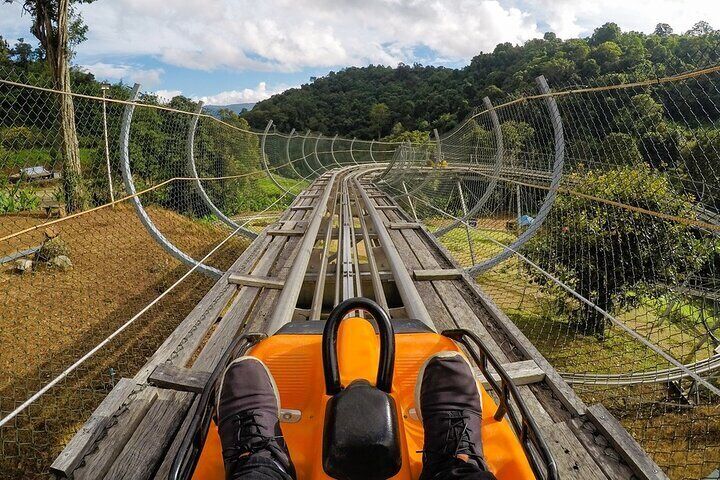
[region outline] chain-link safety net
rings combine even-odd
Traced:
[[[720,68],[712,57],[699,68],[657,72],[650,82],[620,75],[610,84],[576,86],[550,85],[543,77],[513,98],[478,105],[475,113],[453,130],[414,144],[358,140],[306,131],[278,132],[271,121],[263,131],[252,131],[243,119],[227,111],[211,115],[198,104],[180,97],[167,101],[123,87],[74,86],[71,98],[5,71],[0,76],[0,254],[2,261],[0,418],[30,399],[34,401],[0,428],[1,470],[19,478],[41,474],[119,378],[132,376],[252,240],[253,235],[272,222],[312,180],[330,169],[357,164],[372,165],[373,181],[430,230],[583,398],[588,403],[603,403],[671,478],[704,478],[720,466],[720,166]],[[82,181],[76,183],[65,156],[60,102],[72,98]],[[69,367],[106,339],[104,347],[63,377]]]
[[[710,67],[688,72],[668,72],[640,82],[628,77],[615,79],[616,83],[578,86],[549,85],[542,77],[523,94],[495,105],[488,99],[470,118],[435,142],[402,145],[379,185],[426,225],[572,386],[588,404],[602,402],[671,478],[706,478],[720,466],[720,212],[720,70],[714,57]]]

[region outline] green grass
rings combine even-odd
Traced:
[[[274,179],[283,187],[294,195],[281,196],[285,193],[269,178],[264,173],[255,180],[249,182],[242,192],[238,202],[238,212],[254,212],[261,211],[273,204],[278,198],[282,197],[279,202],[271,207],[275,210],[287,208],[292,203],[294,196],[298,194],[308,186],[308,182],[279,176],[273,174]]]
[[[40,148],[13,150],[8,150],[0,148],[0,171],[10,173],[14,173],[20,168],[42,165],[49,169],[51,169],[57,165],[60,169],[59,153],[48,148]],[[97,154],[97,149],[80,148],[79,152],[82,167],[86,171],[92,168],[92,157]]]

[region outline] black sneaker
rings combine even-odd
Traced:
[[[421,480],[443,478],[443,473],[458,465],[458,458],[466,461],[468,466],[473,465],[473,470],[487,470],[482,453],[481,433],[482,409],[480,393],[470,363],[458,352],[441,352],[429,358],[420,370],[415,390],[415,403],[418,416],[423,421],[424,433],[423,464]]]
[[[231,478],[236,471],[252,460],[252,464],[271,462],[283,472],[295,478],[295,472],[279,424],[280,401],[276,385],[273,378],[265,364],[257,358],[248,356],[235,359],[225,370],[220,386],[217,407],[218,428],[221,441],[226,474],[226,478]]]

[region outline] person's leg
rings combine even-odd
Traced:
[[[221,382],[217,404],[217,418],[227,480],[291,480],[295,478],[295,473],[286,444],[282,435],[278,418],[280,407],[280,403],[276,385],[268,369],[259,359],[252,357],[242,357],[233,361],[225,371]]]
[[[423,423],[424,431],[423,468],[420,480],[444,480],[448,479],[467,480],[494,480],[495,476],[488,470],[483,456],[481,434],[482,409],[480,393],[471,366],[464,357],[457,352],[443,352],[428,359],[419,372],[415,394],[416,410]]]

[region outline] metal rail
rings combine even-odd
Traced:
[[[332,172],[329,177],[322,194],[312,213],[310,221],[298,249],[297,254],[276,304],[274,311],[267,324],[267,333],[272,334],[291,321],[294,313],[298,298],[307,269],[311,254],[321,225],[322,219],[327,211],[329,199],[337,173]]]
[[[369,197],[358,181],[356,172],[353,176],[353,182],[364,203],[365,209],[371,221],[374,230],[378,237],[388,262],[407,313],[410,317],[421,321],[434,331],[436,330],[431,318],[419,294],[415,288],[412,280],[377,210],[373,205]]]

